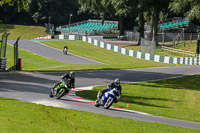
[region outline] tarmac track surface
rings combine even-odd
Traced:
[[[39,42],[27,40],[19,40],[18,45],[19,43],[19,48],[20,48],[25,50],[36,54],[47,58],[61,62],[72,64],[104,64],[93,60],[92,60],[75,55],[72,54],[68,52],[68,55],[64,55],[62,51],[61,50],[50,47]],[[13,45],[15,42],[15,40],[8,40],[8,44]]]
[[[36,73],[28,72],[23,73],[0,73],[0,97],[7,97],[17,99],[23,101],[31,102],[51,106],[60,107],[68,109],[73,109],[102,114],[111,116],[120,117],[136,120],[143,121],[161,123],[183,127],[188,128],[200,129],[200,123],[189,122],[185,121],[166,118],[154,116],[137,112],[130,112],[121,110],[113,109],[106,109],[94,107],[94,105],[89,103],[82,102],[74,100],[67,96],[64,97],[59,100],[48,97],[50,90],[54,83],[58,82],[60,80],[60,76],[66,72],[34,72]],[[76,71],[76,88],[80,88],[88,86],[107,84],[115,79],[113,78],[119,77],[123,83],[133,82],[137,82],[155,80],[182,76],[195,74],[200,72],[200,66],[185,66],[183,67],[174,67],[156,68],[136,69],[116,70]]]

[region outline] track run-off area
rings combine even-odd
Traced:
[[[196,74],[200,72],[200,66],[181,66],[177,67],[164,67],[150,68],[134,69],[112,70],[96,70],[80,71],[76,71],[76,89],[72,90],[69,94],[59,100],[53,98],[49,98],[48,95],[54,83],[58,82],[60,80],[60,76],[68,72],[21,72],[17,73],[13,72],[0,72],[0,97],[4,97],[13,98],[18,100],[51,106],[58,107],[62,107],[62,108],[79,110],[101,114],[118,117],[121,117],[136,120],[143,121],[160,123],[188,128],[200,129],[200,123],[189,122],[187,121],[178,120],[155,116],[150,115],[146,113],[120,109],[118,108],[112,108],[108,109],[98,108],[93,105],[93,101],[88,101],[88,100],[77,97],[75,92],[80,91],[86,89],[90,89],[94,86],[99,85],[104,85],[112,82],[114,78],[119,77],[122,83],[132,83],[157,80],[170,78],[174,78],[183,76]],[[19,43],[20,48],[37,54],[43,56],[42,53],[37,53],[31,50],[39,51],[40,47],[44,47],[45,54],[50,53],[49,50],[55,51],[62,54],[62,51],[55,50],[54,48],[48,47],[42,44],[38,43],[37,47],[29,49],[24,47]],[[77,63],[81,63],[80,62],[88,64],[99,63],[91,60],[76,56],[77,55],[69,55],[74,57],[66,61],[76,60],[77,58]],[[57,60],[61,56],[57,56],[51,57],[49,56],[50,59]],[[10,40],[9,43],[13,44]],[[32,41],[29,42],[33,43]]]

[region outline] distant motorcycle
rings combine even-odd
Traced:
[[[68,54],[68,49],[66,47],[63,51],[63,54],[66,55]]]
[[[95,106],[97,107],[102,106],[106,109],[108,109],[111,105],[112,107],[112,104],[118,101],[121,96],[119,92],[116,88],[111,89],[113,90],[108,90],[108,91],[104,93],[104,94],[100,99],[99,97],[101,94],[100,90],[97,95],[97,98],[95,102]]]
[[[68,93],[72,88],[68,88],[65,82],[63,81],[61,82],[60,82],[55,86],[54,84],[54,86],[50,92],[49,97],[56,97],[54,98],[59,99]],[[58,90],[59,88],[59,92]]]

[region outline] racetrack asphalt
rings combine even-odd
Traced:
[[[70,64],[104,64],[93,60],[92,60],[75,55],[72,54],[68,52],[68,55],[64,55],[62,51],[58,49],[50,47],[39,42],[27,40],[19,40],[18,44],[19,48],[23,49],[25,50],[36,54],[47,58],[61,62],[67,63]],[[8,40],[8,44],[13,45],[15,42],[15,40]]]
[[[180,120],[176,120],[172,119],[149,115],[136,112],[130,112],[121,110],[111,109],[106,110],[102,108],[97,108],[92,104],[87,103],[74,100],[66,96],[60,99],[60,100],[49,98],[48,95],[54,83],[58,82],[60,80],[60,76],[67,72],[36,72],[10,73],[6,72],[6,73],[0,72],[0,97],[5,97],[17,99],[23,101],[31,102],[50,106],[66,108],[67,109],[72,109],[85,111],[107,115],[118,117],[122,117],[135,120],[161,123],[178,126],[188,128],[200,129],[200,123],[189,122]],[[100,70],[80,71],[76,71],[76,88],[80,88],[88,86],[103,85],[112,82],[114,78],[119,77],[123,83],[128,83],[157,80],[169,78],[173,78],[187,75],[191,75],[196,74],[200,72],[200,66],[183,66],[179,67],[165,67],[136,69],[114,70]],[[101,63],[70,54],[68,55],[63,55],[62,51],[54,48],[49,47],[40,43],[26,40],[19,40],[19,48],[26,50],[44,57],[62,62],[73,64],[101,64]],[[12,45],[16,41],[10,40],[7,42]]]
[[[113,109],[106,109],[94,107],[93,104],[77,101],[72,99],[67,96],[63,97],[59,100],[53,98],[49,98],[48,95],[53,84],[59,81],[61,75],[66,72],[24,72],[22,73],[0,73],[0,97],[7,97],[17,99],[23,101],[31,102],[51,106],[60,107],[68,109],[73,109],[102,114],[117,117],[121,117],[136,120],[143,121],[160,123],[188,128],[200,129],[200,123],[189,122],[185,121],[166,118],[139,113]],[[144,81],[149,81],[161,79],[172,78],[188,75],[192,75],[200,72],[200,66],[184,66],[180,67],[147,68],[139,69],[114,70],[100,70],[80,71],[76,71],[76,88],[79,88],[87,86],[101,85],[110,83],[114,78],[119,77],[123,83],[139,82]]]

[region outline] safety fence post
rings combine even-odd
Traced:
[[[4,33],[2,36],[2,40],[0,40],[1,45],[0,48],[0,71],[5,71],[7,67],[7,61],[6,54],[7,42],[7,38],[9,34],[10,36],[10,33]]]
[[[19,36],[14,44],[14,70],[20,70],[20,68],[21,62],[20,64],[21,60],[21,58],[19,61],[18,54],[18,42],[21,36]]]

